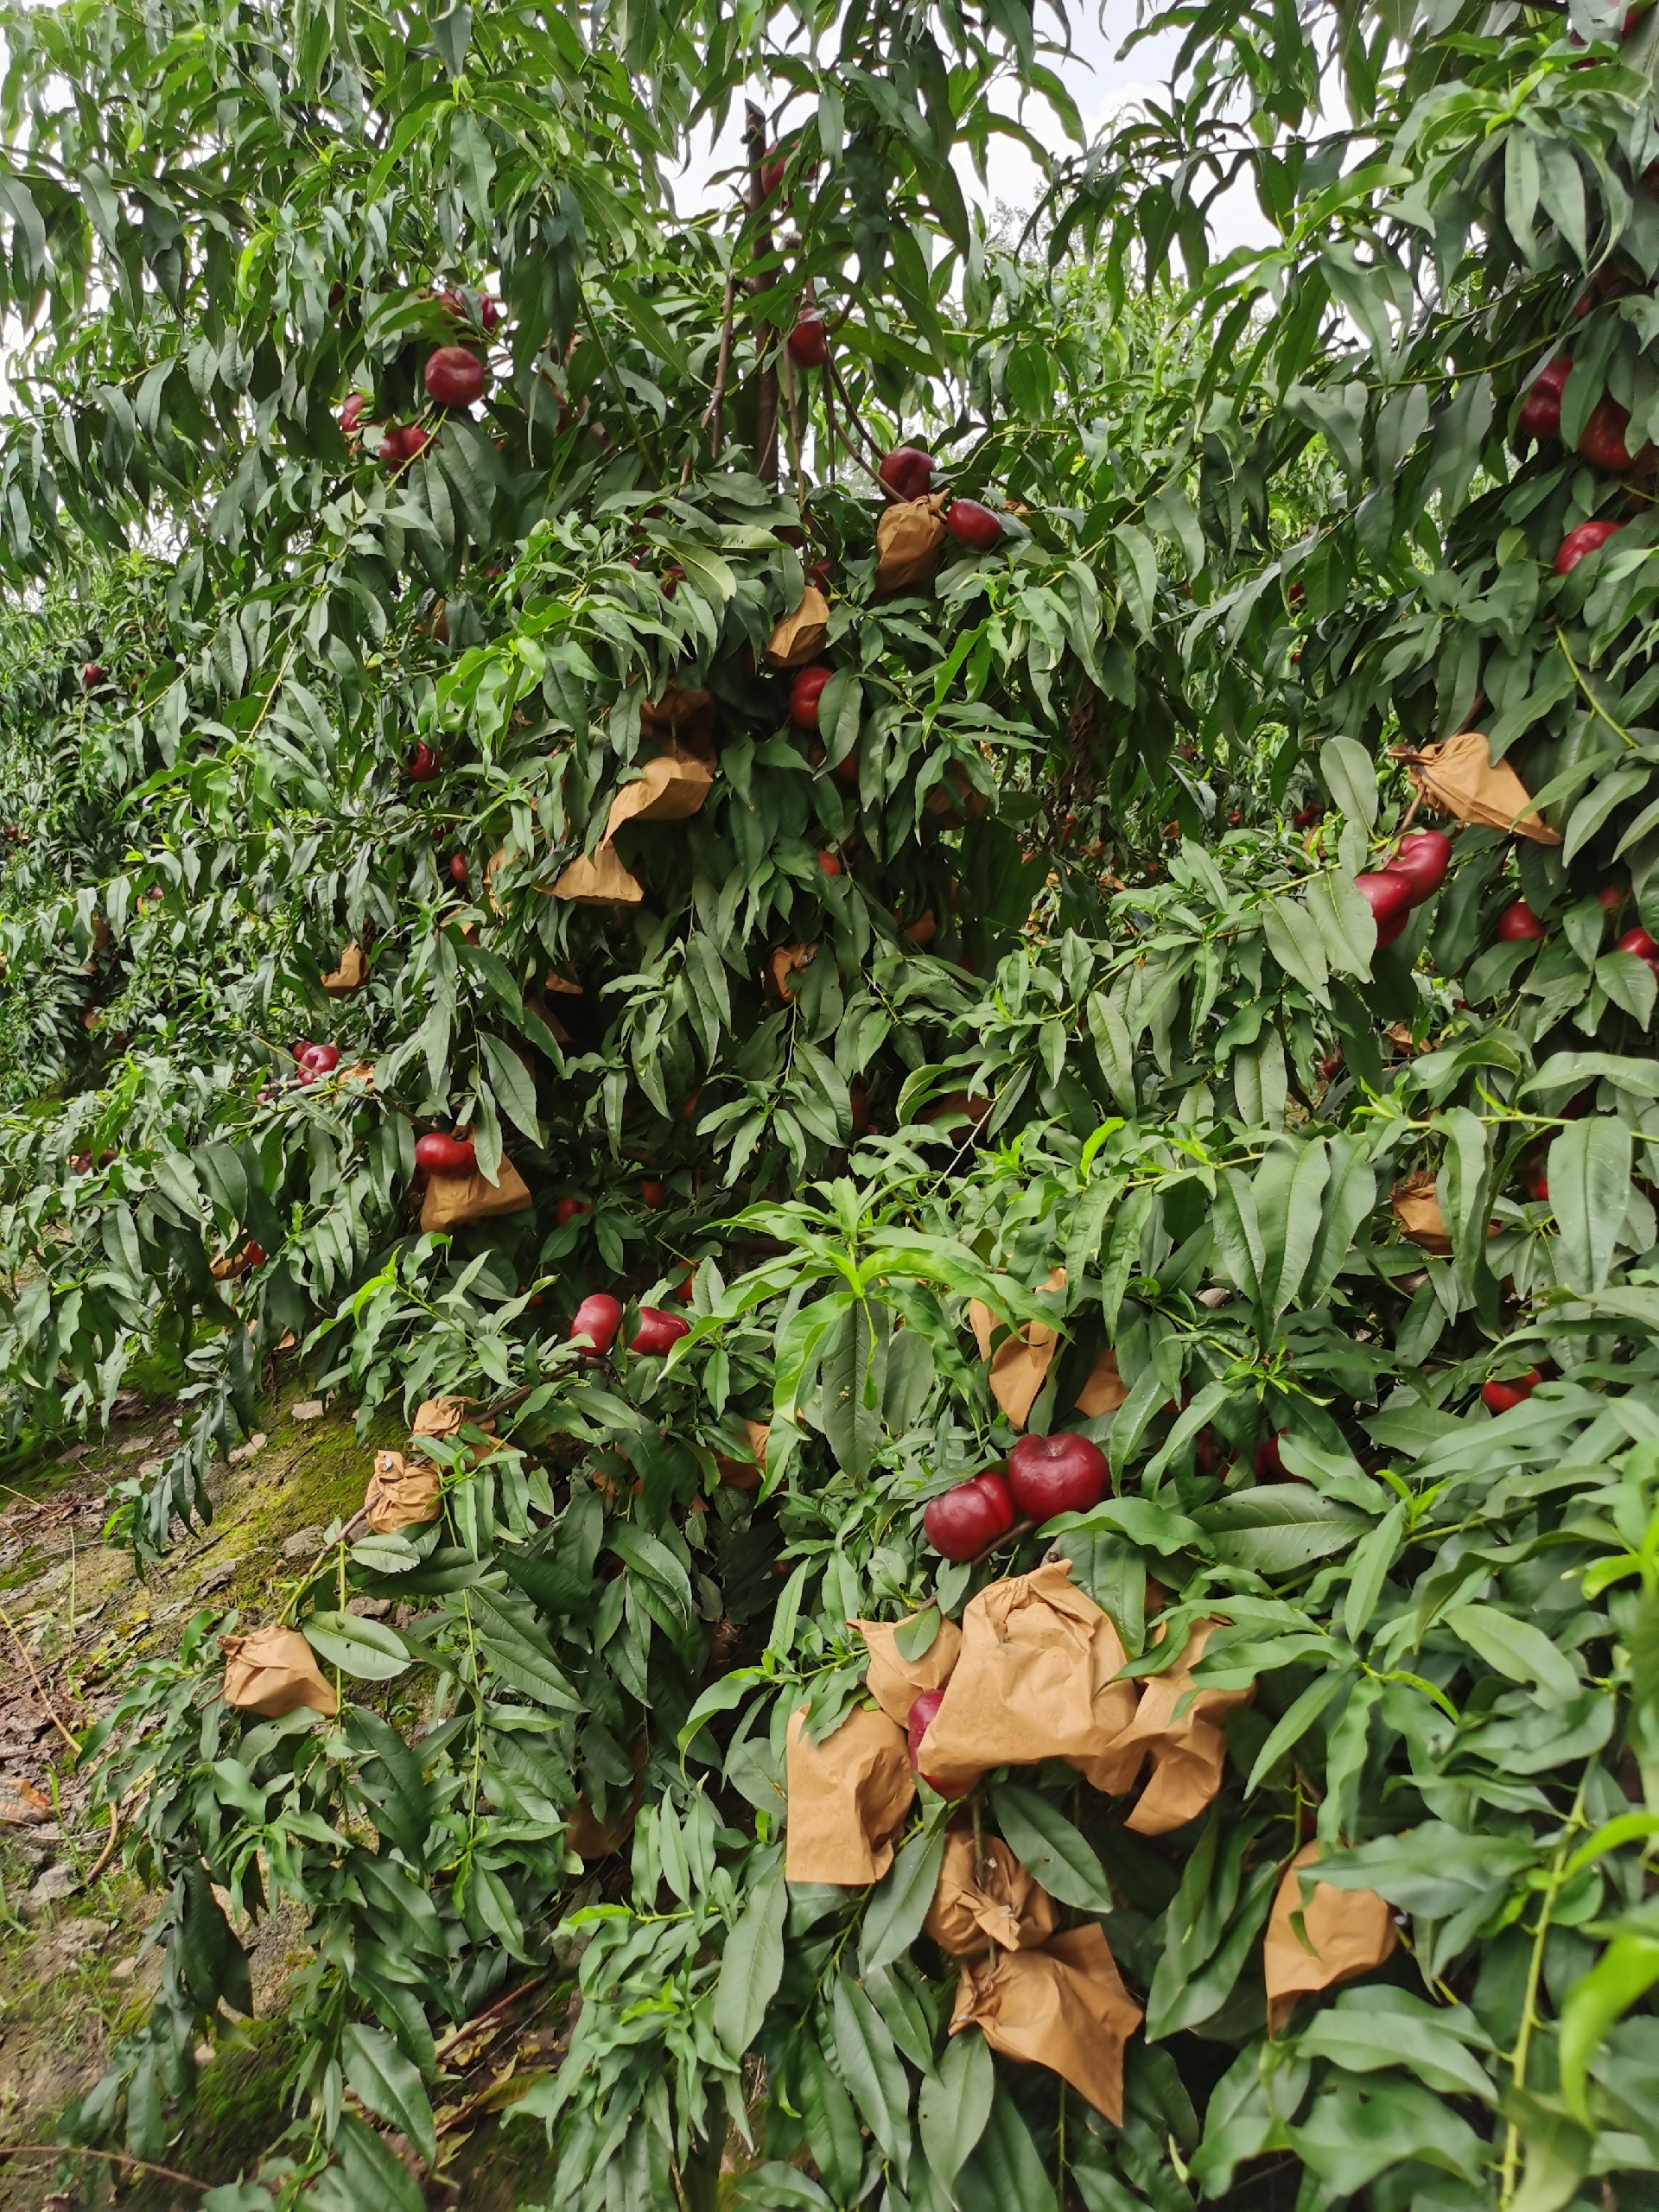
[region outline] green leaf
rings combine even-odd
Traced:
[[[405,2135],[429,2166],[435,2164],[437,2153],[435,2122],[428,2095],[417,2070],[384,2030],[352,2022],[346,2027],[340,2050],[346,2081],[372,2115]]]
[[[938,2073],[923,2077],[918,2105],[918,2131],[931,2173],[948,2190],[983,2134],[990,2114],[995,2087],[994,2065],[982,2035],[969,2028],[951,2037],[940,2057]]]
[[[1372,1527],[1369,1518],[1338,1499],[1325,1497],[1300,1484],[1277,1484],[1238,1492],[1198,1510],[1192,1516],[1209,1536],[1217,1557],[1225,1564],[1268,1574],[1289,1573],[1351,1545]]]
[[[1334,803],[1349,819],[1360,824],[1368,834],[1375,829],[1377,817],[1378,800],[1375,766],[1370,751],[1354,739],[1339,736],[1329,739],[1319,749],[1320,774]]]
[[[406,1670],[412,1657],[401,1636],[386,1623],[342,1612],[316,1611],[300,1623],[307,1640],[326,1662],[359,1680],[388,1681]]]
[[[1055,1897],[1084,1911],[1104,1913],[1113,1910],[1114,1900],[1096,1854],[1077,1829],[1048,1798],[1024,1786],[1008,1783],[994,1786],[991,1794],[993,1809],[1003,1836],[1020,1864]]]
[[[1442,1616],[1446,1624],[1491,1668],[1516,1682],[1534,1684],[1542,1702],[1566,1703],[1578,1697],[1583,1686],[1576,1669],[1540,1628],[1489,1605],[1476,1604],[1452,1609]]]
[[[1582,1291],[1599,1290],[1606,1284],[1630,1199],[1632,1137],[1627,1125],[1611,1116],[1599,1116],[1572,1122],[1550,1144],[1547,1165],[1550,1203],[1558,1229],[1562,1273],[1571,1287]]]
[[[908,2155],[910,2086],[889,2030],[858,1983],[844,1970],[832,1983],[830,1999],[838,2066],[866,2122],[886,2156],[898,2163],[902,2178]]]
[[[1590,1970],[1573,1983],[1561,2010],[1558,2039],[1562,2092],[1574,2113],[1587,2125],[1591,2122],[1587,2095],[1587,2074],[1611,2028],[1659,1981],[1659,1938],[1633,1933],[1616,1936]]]
[[[946,1839],[942,1828],[931,1834],[920,1829],[904,1842],[887,1875],[872,1893],[861,1934],[861,1960],[864,1972],[869,1975],[907,1954],[918,1935],[936,1893]]]
[[[781,1857],[773,1852],[765,1871],[748,1892],[741,1915],[726,1941],[714,2000],[713,2020],[716,2034],[734,2057],[741,2057],[753,2044],[782,1978],[784,1967],[783,1929],[789,1903]]]

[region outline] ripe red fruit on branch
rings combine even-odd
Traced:
[[[976,550],[990,550],[1001,542],[1003,526],[997,514],[972,499],[954,499],[944,516],[945,528],[963,543]]]
[[[917,447],[906,445],[890,451],[880,463],[877,473],[880,481],[901,499],[912,500],[924,497],[931,488],[934,465],[932,457]]]
[[[781,154],[775,154],[762,162],[760,172],[760,182],[762,194],[768,196],[778,190],[783,183],[786,170],[786,157]]]
[[[837,877],[843,873],[843,864],[839,855],[832,851],[820,850],[817,855],[819,867],[826,877]]]
[[[1390,869],[1358,874],[1354,880],[1354,886],[1370,907],[1376,923],[1378,947],[1385,946],[1397,939],[1406,925],[1414,900],[1412,880],[1408,874]]]
[[[416,1167],[429,1173],[453,1175],[474,1173],[476,1166],[475,1148],[472,1141],[433,1132],[418,1139],[415,1147]]]
[[[1644,928],[1636,927],[1618,938],[1615,950],[1632,954],[1648,964],[1656,976],[1659,976],[1659,944]]]
[[[1519,435],[1539,441],[1559,439],[1560,432],[1560,408],[1564,386],[1573,365],[1572,356],[1558,355],[1545,365],[1526,392],[1517,416],[1516,429]]]
[[[1499,916],[1496,935],[1499,943],[1541,941],[1548,935],[1545,926],[1523,898],[1514,902]]]
[[[249,1269],[257,1268],[265,1263],[267,1256],[263,1248],[255,1241],[250,1240],[244,1249],[244,1257]]]
[[[1539,1370],[1535,1368],[1507,1382],[1493,1379],[1484,1384],[1480,1394],[1483,1404],[1495,1414],[1504,1413],[1524,1402],[1543,1379]]]
[[[296,1055],[301,1066],[310,1068],[319,1074],[332,1072],[338,1065],[341,1056],[340,1049],[335,1044],[307,1046]]]
[[[453,881],[458,886],[464,887],[467,880],[468,868],[465,853],[458,851],[451,855],[448,864],[448,872]]]
[[[556,1208],[556,1222],[562,1228],[575,1217],[590,1213],[592,1210],[590,1204],[568,1194],[558,1200]]]
[[[405,756],[404,766],[410,781],[420,783],[434,779],[442,769],[442,753],[423,740],[411,746]]]
[[[944,1697],[943,1689],[923,1692],[912,1702],[907,1718],[907,1745],[909,1763],[912,1771],[941,1796],[954,1796],[963,1793],[938,1778],[924,1773],[918,1764],[922,1740],[943,1704]]]
[[[1294,826],[1298,830],[1306,830],[1313,826],[1322,820],[1326,810],[1323,802],[1316,802],[1297,811],[1293,817]]]
[[[1008,1489],[1020,1514],[1040,1523],[1065,1512],[1086,1512],[1101,1501],[1109,1487],[1109,1470],[1105,1454],[1090,1440],[1075,1433],[1057,1433],[1046,1436],[1022,1436],[1008,1455],[1007,1475]]]
[[[1624,525],[1614,521],[1595,520],[1580,524],[1567,534],[1558,550],[1554,565],[1557,575],[1566,575],[1586,556],[1604,546]]]
[[[666,1195],[664,1185],[659,1180],[652,1178],[643,1179],[639,1185],[639,1193],[642,1202],[650,1208],[656,1209],[663,1204]]]
[[[969,1560],[1012,1528],[1015,1516],[1014,1500],[1007,1480],[1000,1470],[991,1469],[930,1501],[924,1512],[924,1530],[929,1542],[943,1557],[953,1561]]]
[[[1442,832],[1429,830],[1406,836],[1384,873],[1405,876],[1411,884],[1411,905],[1419,906],[1440,889],[1446,878],[1452,852],[1452,841]]]
[[[789,334],[787,346],[791,359],[797,365],[805,368],[823,367],[828,359],[829,348],[827,330],[823,315],[810,311],[801,314]]]
[[[639,1325],[629,1345],[630,1351],[646,1356],[665,1355],[678,1339],[690,1332],[690,1325],[681,1317],[672,1315],[660,1309],[642,1306],[639,1308]]]
[[[815,729],[819,727],[819,708],[821,696],[834,671],[827,666],[815,664],[802,669],[795,676],[790,690],[788,709],[790,720],[800,727]]]
[[[83,667],[83,683],[86,689],[94,688],[104,681],[105,672],[100,664],[90,661]]]
[[[567,1336],[572,1340],[586,1336],[590,1341],[594,1357],[608,1352],[613,1343],[623,1315],[620,1303],[609,1294],[594,1294],[584,1299],[578,1306]]]
[[[1623,903],[1625,894],[1625,887],[1612,882],[1602,887],[1596,894],[1599,903],[1605,912],[1610,915],[1616,913]]]
[[[1655,448],[1649,443],[1632,456],[1626,436],[1630,418],[1629,411],[1610,394],[1604,394],[1592,412],[1580,436],[1576,450],[1593,466],[1612,474],[1649,467],[1655,458]]]
[[[418,458],[431,442],[432,433],[426,426],[419,423],[411,423],[404,426],[400,433],[400,459],[405,462]]]
[[[480,356],[464,346],[447,346],[435,350],[424,365],[423,378],[427,392],[435,403],[448,408],[467,407],[482,397],[486,381],[486,367]]]
[[[354,391],[348,395],[340,412],[339,422],[342,432],[349,437],[357,432],[365,413],[370,403],[368,394]]]

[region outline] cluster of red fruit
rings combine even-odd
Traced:
[[[1605,392],[1592,410],[1580,435],[1575,450],[1595,467],[1613,475],[1651,471],[1659,456],[1650,442],[1632,454],[1628,442],[1629,410]],[[1573,356],[1562,353],[1548,361],[1529,389],[1517,414],[1516,427],[1520,435],[1541,443],[1561,441],[1561,404],[1565,386],[1573,365]],[[1553,566],[1557,575],[1567,575],[1585,556],[1602,548],[1624,525],[1609,518],[1585,521],[1567,534],[1559,549]],[[1581,315],[1590,303],[1587,297],[1580,306]]]
[[[1452,840],[1439,831],[1417,832],[1403,839],[1395,857],[1382,870],[1357,875],[1354,885],[1369,904],[1376,919],[1378,947],[1390,944],[1402,933],[1412,911],[1434,894],[1444,882],[1452,855]]]
[[[1064,1432],[1048,1436],[1023,1436],[1010,1452],[1005,1470],[990,1469],[932,1499],[924,1510],[924,1530],[929,1542],[945,1560],[969,1561],[1010,1531],[1017,1517],[1039,1525],[1065,1512],[1087,1512],[1104,1497],[1110,1484],[1107,1458],[1090,1439]]]
[[[585,1340],[589,1348],[584,1357],[596,1363],[611,1352],[623,1318],[623,1305],[610,1294],[592,1294],[579,1304],[567,1334],[570,1341]],[[664,1356],[676,1342],[690,1332],[690,1323],[660,1309],[643,1305],[638,1308],[639,1325],[627,1349],[640,1356]]]
[[[931,491],[936,464],[932,456],[921,448],[909,443],[888,453],[878,466],[877,475],[882,485],[901,500],[912,501],[926,497]],[[991,550],[1002,540],[1003,525],[997,513],[972,499],[954,499],[944,511],[944,526],[963,544],[975,550]]]
[[[424,365],[423,379],[429,397],[439,407],[454,410],[471,406],[482,397],[488,382],[485,360],[469,346],[455,344],[438,347],[430,353]],[[430,442],[432,432],[421,423],[383,425],[378,457],[385,466],[393,468],[418,457]],[[370,397],[355,390],[346,399],[339,416],[340,429],[348,439],[356,437],[365,427]]]
[[[1542,942],[1548,935],[1546,925],[1523,898],[1506,907],[1498,918],[1495,935],[1499,943]],[[1659,978],[1659,943],[1643,928],[1638,925],[1626,931],[1616,940],[1615,950],[1639,957]],[[1625,894],[1618,885],[1605,885],[1596,896],[1609,916],[1617,913]]]

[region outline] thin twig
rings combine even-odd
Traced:
[[[702,418],[702,426],[710,432],[710,463],[719,460],[723,436],[723,404],[728,381],[734,336],[737,278],[734,265],[727,276],[722,304],[720,342],[715,378],[709,400]]]
[[[0,1619],[3,1621],[24,1662],[40,1700],[49,1719],[73,1754],[79,1758],[80,1745],[59,1717],[42,1684],[31,1657],[9,1614],[0,1606]]]
[[[123,2153],[84,2146],[28,2143],[24,2144],[0,2144],[0,2158],[28,2155],[95,2158],[188,2186],[205,2195],[213,2184],[176,2170]]]
[[[89,1890],[99,1879],[111,1862],[118,1847],[120,1828],[120,1810],[118,1803],[112,1802],[110,1807],[110,1829],[106,1842],[99,1857],[81,1886]]]
[[[778,471],[777,440],[779,387],[776,369],[766,360],[763,337],[756,368],[756,423],[754,442],[757,473],[763,482],[776,487]],[[746,103],[746,140],[749,152],[750,210],[758,225],[754,242],[755,260],[760,264],[770,260],[773,242],[770,226],[760,221],[766,195],[763,186],[766,134],[764,112],[757,103]],[[766,288],[768,280],[758,275],[750,280],[750,291],[757,295]]]

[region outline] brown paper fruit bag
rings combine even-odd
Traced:
[[[744,1417],[741,1424],[748,1437],[752,1457],[746,1459],[719,1454],[715,1455],[715,1465],[722,1485],[741,1491],[752,1491],[760,1487],[769,1440],[769,1425]]]
[[[1100,1926],[1092,1923],[1053,1939],[1045,1948],[997,1953],[992,1961],[963,1966],[950,2025],[952,2035],[977,2025],[991,2050],[1045,2067],[1062,2077],[1114,2125],[1122,2125],[1123,2108],[1123,2050],[1143,2016],[1122,1984]]]
[[[1464,730],[1443,743],[1417,752],[1400,747],[1394,756],[1405,761],[1413,786],[1431,806],[1464,823],[1495,828],[1548,845],[1560,845],[1562,836],[1532,810],[1531,797],[1506,760],[1492,764],[1487,737],[1479,732]]]
[[[991,1346],[995,1317],[982,1300],[969,1300],[969,1317],[982,1357],[990,1357],[989,1389],[994,1398],[1014,1428],[1022,1428],[1041,1389],[1059,1344],[1060,1338],[1053,1325],[1039,1321],[1029,1321],[1008,1334],[992,1354]],[[1046,1293],[1064,1289],[1067,1278],[1063,1266],[1053,1268],[1041,1287]]]
[[[939,494],[931,498],[890,505],[879,518],[876,532],[877,569],[874,586],[880,593],[893,593],[930,583],[936,574],[943,558],[947,532],[938,512]]]
[[[423,1231],[437,1231],[456,1224],[518,1212],[532,1206],[533,1200],[526,1185],[509,1160],[504,1158],[499,1164],[498,1184],[492,1185],[478,1170],[467,1174],[430,1174],[418,1224]]]
[[[1052,1899],[1020,1864],[1009,1847],[999,1838],[987,1839],[976,1872],[975,1839],[970,1830],[952,1830],[948,1835],[936,1894],[925,1923],[925,1932],[946,1952],[958,1957],[983,1952],[988,1938],[1007,1951],[1031,1949],[1048,1942],[1058,1927],[1058,1911]]]
[[[339,1707],[335,1690],[321,1672],[308,1641],[297,1630],[268,1626],[245,1636],[224,1638],[221,1649],[226,1660],[224,1696],[227,1705],[275,1719],[305,1707],[326,1717],[334,1717]]]
[[[1432,1254],[1445,1256],[1452,1253],[1452,1242],[1446,1226],[1436,1192],[1436,1176],[1430,1171],[1422,1171],[1410,1176],[1393,1192],[1389,1203],[1404,1236]]]
[[[1300,1871],[1318,1860],[1320,1847],[1315,1842],[1305,1846],[1290,1862],[1276,1894],[1266,1935],[1263,1961],[1269,2031],[1276,2036],[1289,2021],[1300,1994],[1320,1992],[1382,1965],[1395,1947],[1398,1934],[1389,1905],[1379,1895],[1368,1890],[1349,1891],[1315,1881],[1306,1901]],[[1300,1914],[1305,1942],[1293,1923]]]
[[[766,965],[764,979],[766,996],[775,1003],[785,1002],[797,995],[790,979],[804,971],[816,957],[819,950],[818,943],[780,946],[769,954]]]
[[[827,645],[830,610],[825,596],[815,585],[807,584],[797,609],[777,622],[763,655],[766,666],[775,672],[803,667],[818,658]]]
[[[377,1452],[362,1510],[370,1528],[377,1535],[387,1535],[407,1527],[425,1524],[437,1518],[441,1510],[441,1479],[436,1467],[419,1458],[409,1459],[397,1451]]]
[[[1116,1410],[1127,1401],[1128,1391],[1121,1376],[1116,1351],[1103,1349],[1096,1357],[1076,1402],[1077,1410],[1089,1419],[1096,1419]]]
[[[442,1440],[456,1434],[468,1421],[487,1433],[493,1433],[493,1417],[472,1412],[467,1401],[453,1397],[440,1397],[421,1402],[412,1421],[410,1433],[416,1439],[429,1437]]]
[[[1198,1662],[1216,1624],[1207,1621],[1196,1624],[1182,1656],[1163,1675],[1145,1678],[1134,1720],[1114,1752],[1150,1761],[1151,1777],[1124,1825],[1147,1837],[1166,1834],[1198,1816],[1217,1796],[1224,1777],[1226,1744],[1220,1724],[1229,1712],[1249,1701],[1254,1690],[1194,1689],[1192,1669]],[[1190,1699],[1184,1712],[1177,1713],[1184,1699]]]
[[[1124,1649],[1107,1614],[1070,1581],[1071,1561],[1061,1561],[989,1586],[969,1602],[963,1617],[962,1649],[938,1712],[919,1746],[918,1764],[925,1772],[945,1776],[1061,1756],[1090,1774],[1090,1763],[1103,1757],[1133,1720],[1137,1695],[1134,1684],[1116,1680],[1125,1662]]]
[[[804,1707],[791,1716],[786,1739],[786,1878],[792,1882],[861,1886],[881,1879],[893,1864],[894,1839],[915,1796],[904,1730],[880,1711],[857,1707],[823,1743],[813,1745],[804,1732]]]
[[[715,759],[715,693],[705,690],[681,690],[678,683],[671,683],[654,705],[639,707],[639,733],[649,746],[679,746],[683,752],[693,752],[706,762]]]
[[[365,957],[360,946],[353,942],[344,946],[340,956],[340,964],[334,971],[321,977],[322,988],[331,995],[347,995],[359,988],[366,980],[367,966]]]
[[[675,753],[658,756],[646,763],[639,778],[624,785],[613,800],[607,820],[603,851],[620,828],[631,821],[654,822],[686,820],[701,810],[714,780],[709,767],[695,754]]]
[[[643,902],[644,887],[619,858],[607,837],[591,857],[581,855],[564,869],[551,888],[550,896],[565,902],[594,906],[632,906]]]
[[[899,1624],[854,1619],[848,1624],[862,1636],[870,1656],[865,1686],[884,1713],[901,1727],[907,1727],[911,1707],[917,1697],[944,1688],[957,1662],[962,1645],[962,1631],[956,1623],[942,1616],[935,1637],[925,1654],[908,1661],[898,1651],[898,1631],[920,1615]]]

